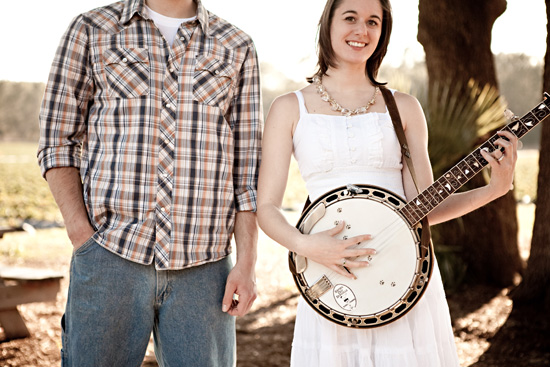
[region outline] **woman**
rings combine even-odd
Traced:
[[[354,268],[369,266],[364,255],[375,255],[373,248],[353,249],[354,244],[372,238],[368,233],[344,240],[335,238],[345,227],[343,221],[330,230],[310,235],[301,234],[282,214],[281,205],[286,185],[291,154],[295,155],[312,201],[331,190],[349,183],[361,183],[384,187],[410,200],[417,192],[407,165],[403,165],[399,144],[385,103],[378,89],[377,72],[387,48],[392,26],[391,6],[388,0],[328,0],[320,21],[318,69],[311,84],[300,91],[284,95],[275,100],[266,120],[258,195],[258,221],[264,232],[283,246],[340,274],[352,278]],[[291,365],[298,367],[379,366],[446,366],[459,366],[446,300],[436,263],[433,276],[424,295],[413,309],[403,317],[387,325],[372,329],[353,329],[340,326],[321,317],[301,299],[298,307],[292,353]],[[517,138],[507,132],[498,132],[501,137],[497,142],[505,151],[481,152],[491,166],[492,178],[486,186],[462,193],[453,194],[428,215],[429,223],[435,224],[461,216],[507,193],[511,186],[517,154]],[[434,183],[427,148],[428,135],[426,121],[418,101],[407,94],[394,92],[415,169],[420,190]]]

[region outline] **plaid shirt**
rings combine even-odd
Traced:
[[[88,12],[75,18],[62,39],[53,63],[40,114],[41,137],[38,157],[42,172],[55,167],[78,167],[83,181],[84,201],[99,244],[129,260],[145,264],[155,263],[156,269],[179,269],[219,260],[230,253],[236,211],[255,211],[257,172],[260,156],[262,120],[258,61],[252,40],[242,31],[207,11],[198,0],[197,20],[181,25],[172,48],[168,44],[145,11],[143,0],[126,0]]]

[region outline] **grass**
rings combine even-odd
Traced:
[[[46,181],[42,178],[36,159],[36,153],[37,145],[33,143],[11,143],[1,142],[0,148],[0,226],[18,226],[23,221],[36,221],[61,222],[61,217]]]

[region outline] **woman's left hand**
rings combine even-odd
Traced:
[[[504,195],[513,188],[514,171],[517,159],[518,142],[518,138],[509,131],[499,131],[497,134],[501,137],[495,141],[494,144],[501,148],[490,152],[483,149],[481,151],[482,156],[488,161],[491,168],[491,179],[488,185],[495,197],[499,197]]]

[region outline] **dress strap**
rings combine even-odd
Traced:
[[[308,113],[307,109],[305,105],[305,100],[301,91],[296,91],[294,92],[297,98],[299,103],[300,113],[300,117],[307,115]]]

